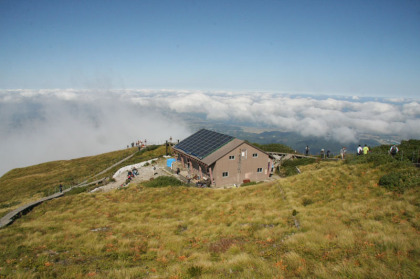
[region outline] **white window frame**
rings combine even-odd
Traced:
[[[262,173],[263,172],[263,168],[257,168],[257,173]]]
[[[235,155],[229,155],[229,160],[235,160]]]
[[[246,158],[245,159],[247,158],[247,150],[245,149],[243,150],[241,150],[241,156]]]
[[[222,172],[222,177],[224,178],[229,176],[229,172]],[[225,174],[226,174],[226,175],[225,176]]]
[[[258,153],[253,153],[252,156],[253,158],[257,158],[258,157]]]

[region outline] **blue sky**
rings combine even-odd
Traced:
[[[52,88],[121,89],[127,88],[150,89],[259,91],[337,95],[346,95],[419,98],[420,89],[420,0],[380,1],[189,1],[41,1],[1,0],[0,5],[0,89],[29,88],[33,89]]]

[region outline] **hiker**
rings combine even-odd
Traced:
[[[61,183],[59,186],[59,190],[61,194],[62,193],[63,187]]]
[[[323,150],[322,148],[320,153],[321,159],[322,159],[326,158],[324,156],[324,148]]]
[[[366,155],[367,155],[369,151],[369,147],[365,144],[365,146],[363,148],[363,154]]]
[[[345,158],[346,152],[346,147],[342,147],[342,150],[341,148],[340,153],[342,160]]]
[[[398,152],[399,151],[397,146],[395,144],[391,146],[389,153],[394,157],[395,157],[395,156]]]
[[[135,168],[133,168],[132,171],[135,176],[139,174],[137,169]]]
[[[363,154],[363,149],[360,144],[357,149],[357,154],[358,156]]]
[[[305,155],[308,156],[309,154],[309,149],[308,144],[305,149]]]
[[[327,151],[326,155],[328,159],[330,156],[330,150],[327,150]]]

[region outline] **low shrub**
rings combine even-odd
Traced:
[[[285,167],[280,169],[280,175],[283,176],[287,176],[285,177],[295,175],[299,173],[296,167]]]
[[[297,167],[300,166],[311,164],[316,162],[316,159],[312,158],[299,158],[301,159],[288,160],[282,163],[282,164],[280,168],[280,175],[283,176],[290,176],[298,174],[299,172]]]
[[[311,164],[316,162],[316,159],[312,158],[299,158],[301,159],[288,160],[282,163],[282,167],[294,167]]]
[[[7,208],[20,204],[20,201],[15,201],[13,202],[0,204],[0,209]]]
[[[200,266],[193,266],[189,268],[188,267],[188,272],[189,276],[194,278],[195,277],[200,277],[202,273],[202,267]]]
[[[159,148],[161,146],[159,145],[149,145],[151,146],[147,146],[147,147],[142,149],[140,152],[140,153],[144,153],[146,152],[155,150]]]
[[[402,175],[399,173],[392,172],[381,177],[378,184],[383,187],[387,189],[392,191],[396,191],[401,192],[402,190]]]
[[[88,191],[90,187],[88,186],[85,186],[81,187],[75,187],[73,188],[69,191],[64,194],[66,195],[75,195],[81,193],[83,193]]]
[[[146,187],[156,188],[172,186],[182,186],[184,185],[181,181],[174,177],[170,176],[159,176],[159,177],[152,179],[146,182],[143,182],[142,185],[144,185]]]
[[[313,200],[308,197],[303,197],[302,201],[302,205],[305,206],[309,205],[313,203]]]
[[[402,193],[407,189],[420,186],[420,172],[414,166],[409,168],[405,168],[397,169],[381,177],[378,184],[383,187],[391,191]]]
[[[250,181],[252,182],[248,182],[241,184],[241,187],[255,185],[258,183],[254,181]]]
[[[290,153],[295,153],[295,151],[291,148],[288,146],[281,144],[277,143],[267,144],[263,144],[253,143],[251,144],[261,149],[262,150],[270,152]]]
[[[370,163],[374,166],[378,166],[396,162],[396,159],[389,155],[385,153],[368,153],[367,155],[353,156],[347,156],[346,160],[344,162],[351,165],[357,164]]]
[[[406,141],[401,141],[401,144],[397,145],[399,151],[395,157],[391,156],[389,152],[391,145],[383,145],[372,148],[370,152],[366,155],[360,156],[348,156],[345,162],[349,164],[367,163],[371,163],[375,166],[383,165],[397,161],[403,162],[418,163],[420,159],[419,157],[420,149],[420,140],[410,140]]]

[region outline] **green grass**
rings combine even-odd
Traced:
[[[253,181],[249,182],[243,183],[242,182],[241,187],[252,186],[257,184],[257,182],[256,181]]]
[[[24,168],[14,169],[3,175],[0,179],[0,203],[14,199],[22,196],[32,196],[43,191],[45,189],[56,187],[61,183],[64,185],[75,185],[97,173],[133,153],[136,149],[127,149],[125,150],[117,151],[94,156],[87,157],[64,161],[54,161]]]
[[[351,165],[358,165],[362,164],[367,165],[370,167],[378,167],[385,173],[379,180],[379,185],[391,191],[402,193],[408,189],[420,186],[420,172],[413,164],[417,159],[413,156],[417,153],[412,150],[420,150],[420,141],[414,140],[409,141],[403,141],[399,147],[400,149],[400,155],[393,157],[388,154],[389,146],[380,146],[372,150],[372,152],[362,156],[348,156],[344,163]],[[412,155],[410,156],[403,156],[404,152]]]
[[[75,195],[93,190],[93,188],[98,187],[95,185],[93,186],[85,186],[72,188],[71,190],[65,193],[65,195]]]
[[[184,185],[184,186],[186,185],[176,178],[171,176],[160,176],[158,177],[142,183],[143,186],[152,188],[156,188],[172,186],[179,186]]]
[[[281,176],[285,177],[295,175],[299,173],[297,169],[301,167],[306,165],[315,163],[317,159],[309,158],[302,158],[298,159],[288,160],[284,162],[283,162],[280,168],[279,173]]]
[[[101,278],[416,278],[420,272],[420,242],[419,187],[410,188],[403,193],[397,193],[378,186],[379,179],[387,173],[386,169],[365,164],[344,164],[340,162],[322,162],[301,166],[302,174],[271,182],[245,187],[217,190],[178,186],[151,188],[143,184],[129,186],[123,191],[90,194],[82,193],[46,202],[0,231],[0,278],[82,278],[86,277]]]
[[[261,149],[262,150],[270,152],[290,153],[295,153],[295,151],[289,147],[285,145],[276,143],[270,144],[263,144],[253,143],[251,144]]]

